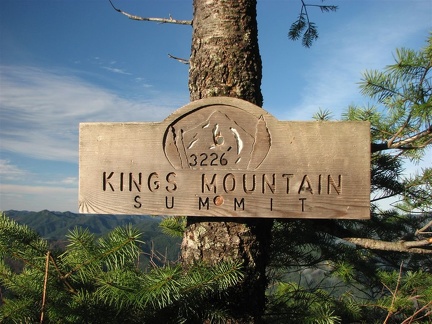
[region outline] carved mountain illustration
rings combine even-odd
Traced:
[[[263,116],[259,118],[242,110],[230,107],[211,106],[196,111],[177,120],[168,127],[165,136],[164,151],[171,165],[176,169],[200,169],[255,170],[263,161],[269,152],[271,144],[271,136]]]

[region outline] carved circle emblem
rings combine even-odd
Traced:
[[[224,169],[233,170],[238,169],[255,170],[262,164],[269,152],[271,145],[271,137],[266,121],[262,115],[258,117],[242,109],[230,105],[216,104],[197,108],[181,116],[168,125],[164,137],[163,146],[166,157],[172,166],[176,169]]]

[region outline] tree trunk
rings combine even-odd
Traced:
[[[262,107],[262,96],[260,87],[262,74],[262,68],[258,45],[256,11],[256,0],[238,0],[234,1],[212,0],[194,0],[193,36],[190,61],[189,80],[189,86],[191,101],[207,97],[224,96],[240,98]]]
[[[256,13],[256,0],[194,0],[193,34],[189,75],[189,85],[191,101],[207,97],[224,96],[240,98],[260,106],[262,105],[262,96],[260,88],[262,68],[258,45]],[[242,260],[246,271],[246,276],[243,284],[236,288],[228,298],[222,302],[231,314],[233,323],[250,323],[259,322],[265,306],[265,291],[267,283],[265,274],[272,221],[267,219],[188,217],[188,226],[183,237],[182,248],[182,260],[186,266],[196,261],[202,261],[211,264],[229,260]]]

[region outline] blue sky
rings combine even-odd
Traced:
[[[77,211],[78,199],[78,123],[94,121],[161,121],[175,110],[188,103],[189,97],[187,85],[188,66],[168,58],[168,54],[188,59],[190,50],[191,26],[185,26],[132,21],[113,10],[108,1],[102,0],[3,0],[0,15],[0,209]],[[385,65],[393,63],[393,53],[397,47],[422,48],[432,27],[432,0],[327,0],[326,4],[339,5],[338,13],[323,13],[310,9],[311,18],[318,25],[320,37],[311,49],[303,48],[300,42],[293,42],[286,38],[290,25],[297,17],[300,7],[300,0],[258,0],[259,41],[263,65],[262,91],[264,96],[264,108],[280,120],[308,120],[319,108],[331,110],[336,118],[351,104],[364,105],[372,101],[360,95],[358,84],[365,69],[382,69]],[[171,14],[174,19],[192,19],[192,0],[114,0],[115,4],[125,11],[145,17],[167,17]],[[430,164],[432,155],[430,151],[422,165]]]

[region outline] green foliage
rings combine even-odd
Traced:
[[[382,323],[389,313],[392,294],[387,286],[393,291],[397,290],[401,300],[407,303],[399,307],[397,313],[391,313],[390,317],[399,323],[415,314],[420,317],[432,310],[430,288],[432,261],[430,257],[422,255],[363,249],[359,249],[340,240],[335,234],[356,234],[360,237],[370,235],[378,239],[391,241],[401,239],[413,239],[415,231],[432,220],[432,215],[415,216],[402,215],[394,211],[383,214],[375,214],[370,221],[280,221],[275,228],[276,239],[272,247],[271,275],[273,282],[269,291],[269,300],[266,318],[273,323],[297,322],[301,323],[312,322],[317,323],[324,320],[345,323],[357,322],[366,323],[378,322]],[[401,284],[396,288],[400,262],[404,262]],[[283,234],[286,242],[281,243]],[[414,305],[412,299],[419,300]]]
[[[432,210],[432,201],[431,197],[432,189],[432,168],[425,168],[420,170],[417,174],[412,175],[404,179],[404,188],[402,200],[396,205],[396,207],[407,212],[413,211],[415,210],[425,212]]]
[[[421,51],[417,51],[406,49],[397,49],[395,56],[395,64],[389,65],[382,71],[373,70],[365,72],[360,86],[362,93],[376,100],[381,107],[369,106],[365,108],[352,106],[342,117],[346,120],[359,120],[370,121],[371,125],[372,151],[372,191],[374,195],[373,202],[398,195],[401,199],[397,206],[407,212],[417,211],[424,212],[432,210],[432,168],[425,168],[416,174],[409,177],[402,177],[404,157],[414,161],[422,159],[426,150],[432,143],[432,36],[429,36],[426,47]]]
[[[332,119],[332,114],[330,110],[323,110],[320,108],[318,112],[314,114],[312,118],[317,121],[328,121]]]
[[[39,237],[37,233],[29,228],[20,226],[18,223],[9,221],[3,213],[0,219],[0,251],[1,255],[10,254],[15,259],[19,259],[24,262],[36,262],[32,257],[36,253],[44,253],[47,248],[47,242]]]
[[[432,50],[431,37],[426,48],[421,51],[400,50],[396,52],[396,63],[381,71],[366,73],[361,85],[363,93],[377,100],[376,104],[365,107],[349,107],[343,118],[347,120],[362,120],[371,122],[372,153],[371,160],[371,219],[366,221],[342,220],[279,220],[274,222],[272,243],[268,271],[270,275],[265,322],[273,323],[429,323],[432,312],[432,262],[431,255],[432,197],[431,191],[432,168],[426,168],[411,176],[405,176],[403,170],[405,158],[414,160],[422,157],[431,144],[431,78]],[[0,311],[0,321],[7,323],[40,321],[43,315],[46,322],[71,323],[143,323],[180,323],[201,322],[222,323],[235,316],[227,311],[228,297],[243,277],[241,264],[229,262],[221,263],[213,267],[197,264],[187,269],[168,263],[143,271],[139,259],[149,244],[135,226],[126,225],[117,227],[104,237],[96,237],[89,229],[73,228],[67,236],[68,242],[63,252],[50,251],[48,242],[30,229],[2,215],[0,219],[0,280],[2,288],[2,303]],[[185,225],[185,217],[165,218],[160,225],[165,233],[181,235]],[[348,238],[367,238],[386,244],[380,248],[366,248],[359,243],[353,244]],[[414,243],[415,248],[400,252],[387,248],[392,244],[404,242]],[[399,197],[398,208],[385,208],[380,203],[383,199]],[[330,111],[321,111],[314,118],[318,120],[330,120]]]
[[[153,237],[160,233],[157,232],[160,218],[148,216],[128,215],[97,215],[77,214],[69,212],[57,212],[45,210],[39,212],[25,211],[17,211],[11,210],[5,212],[7,216],[23,224],[27,225],[43,237],[51,241],[63,239],[68,233],[76,227],[86,228],[97,236],[104,235],[117,227],[121,227],[130,224],[139,229],[145,234],[148,233]]]
[[[0,319],[1,323],[36,322],[43,318],[46,322],[71,323],[116,323],[120,322],[136,323],[160,321],[165,322],[183,322],[192,318],[199,320],[216,317],[222,321],[227,315],[218,300],[242,279],[241,264],[228,262],[209,267],[199,264],[185,270],[178,265],[174,266],[155,267],[149,271],[141,271],[139,265],[139,256],[142,252],[141,247],[144,243],[140,239],[141,233],[131,226],[116,228],[105,237],[97,238],[86,229],[76,228],[69,233],[65,251],[59,254],[49,250],[47,241],[25,225],[21,225],[2,214],[0,220],[0,281],[2,288],[2,303],[0,311]],[[19,262],[20,270],[12,271],[13,261]]]
[[[429,323],[432,312],[432,262],[431,256],[432,196],[432,168],[423,168],[413,175],[405,175],[404,165],[407,159],[416,161],[421,158],[432,145],[431,122],[432,114],[431,97],[432,35],[425,49],[418,52],[404,49],[396,51],[396,63],[381,71],[366,72],[360,85],[362,93],[376,100],[375,104],[364,107],[350,106],[343,116],[343,120],[360,121],[369,121],[371,125],[372,152],[371,159],[371,219],[366,221],[320,220],[277,220],[274,226],[270,271],[272,282],[269,290],[267,318],[273,323],[421,323]],[[371,239],[385,244],[379,249],[364,248],[347,242],[345,238]],[[412,243],[419,248],[397,253],[387,247],[402,242]],[[313,116],[317,121],[330,120],[330,111],[320,111]],[[394,208],[386,208],[381,202],[389,198],[395,199]]]
[[[295,283],[280,282],[277,287],[275,293],[271,295],[272,303],[268,313],[268,321],[272,323],[312,323],[316,324],[320,323],[325,324],[342,323],[342,320],[347,320],[343,316],[344,311],[349,310],[352,315],[352,320],[360,315],[360,308],[353,304],[349,298],[343,299],[338,299],[331,296],[327,291],[320,289],[309,290]],[[338,308],[340,315],[335,314]]]
[[[421,320],[428,321],[432,312],[432,277],[430,273],[426,273],[421,270],[417,271],[408,271],[402,274],[402,266],[400,271],[379,271],[379,276],[386,290],[376,304],[372,304],[364,305],[368,308],[375,308],[382,312],[383,316],[386,314],[386,318],[392,318],[393,321],[418,322]]]
[[[291,40],[297,40],[301,37],[303,46],[308,48],[312,46],[313,42],[318,39],[318,32],[317,27],[315,23],[311,22],[309,18],[308,7],[317,7],[323,12],[333,12],[337,11],[338,7],[333,5],[323,5],[307,4],[302,0],[301,1],[302,5],[300,11],[299,17],[291,26],[289,31],[288,36]]]
[[[184,216],[174,216],[172,217],[166,217],[161,221],[160,226],[162,229],[163,233],[173,237],[183,237],[183,234],[186,226],[186,222],[187,218]]]
[[[91,233],[98,237],[106,235],[115,228],[128,226],[129,224],[142,233],[141,238],[147,244],[141,245],[142,251],[140,259],[142,267],[147,267],[151,264],[162,265],[177,260],[179,256],[180,239],[177,237],[166,236],[160,226],[161,222],[161,217],[144,216],[112,215],[89,215],[77,214],[69,212],[56,212],[45,210],[38,212],[16,211],[6,211],[6,215],[20,223],[27,225],[44,238],[48,240],[50,247],[60,249],[65,248],[65,236],[69,235],[75,228],[86,229]]]
[[[386,67],[383,71],[372,70],[364,72],[360,87],[362,93],[376,100],[378,104],[382,105],[381,109],[373,108],[351,107],[344,117],[349,120],[367,120],[371,121],[373,148],[374,152],[386,150],[397,150],[397,154],[401,154],[415,160],[421,157],[425,147],[432,143],[432,50],[432,36],[429,36],[426,47],[421,51],[416,51],[402,48],[395,51],[395,63]]]

